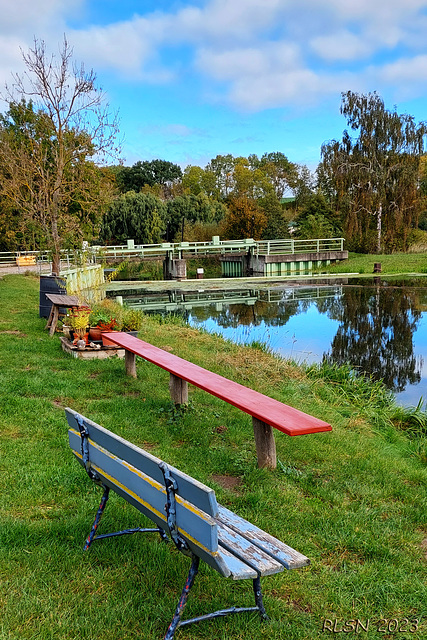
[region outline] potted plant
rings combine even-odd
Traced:
[[[129,333],[137,337],[138,331],[141,329],[144,315],[142,311],[138,309],[126,308],[123,311],[122,327],[122,331]]]
[[[111,317],[105,309],[92,309],[89,319],[90,328],[89,329],[89,335],[91,340],[94,341],[94,340],[99,341],[102,339],[102,333],[101,324],[105,325],[110,322]]]
[[[88,333],[87,329],[89,324],[89,317],[92,310],[87,306],[81,306],[74,309],[69,313],[67,322],[74,334],[75,341],[83,338],[87,343],[88,339]]]
[[[102,332],[120,330],[122,322],[122,306],[113,301],[105,298],[103,301],[93,306],[90,315],[90,331],[89,331],[91,340],[100,341],[102,338]]]

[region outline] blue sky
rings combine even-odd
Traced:
[[[417,120],[427,120],[427,0],[171,0],[152,0],[0,0],[0,85],[10,82],[11,72],[22,70],[21,49],[27,51],[34,38],[43,39],[50,51],[57,52],[64,34],[74,49],[75,59],[94,69],[112,110],[119,110],[125,163],[162,158],[182,165],[197,164],[203,166],[218,154],[248,155],[281,150],[291,161],[315,168],[319,160],[321,143],[341,136],[346,123],[339,111],[342,91],[368,92],[376,90],[385,100],[387,107],[414,115]]]

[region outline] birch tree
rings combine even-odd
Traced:
[[[406,249],[408,232],[416,225],[419,212],[418,182],[420,159],[423,152],[426,126],[423,122],[417,124],[412,116],[387,110],[381,97],[374,92],[364,95],[349,91],[342,95],[341,113],[346,117],[349,128],[357,134],[355,138],[345,129],[341,142],[334,140],[322,146],[322,160],[319,172],[329,194],[333,193],[336,200],[336,205],[343,213],[347,237],[356,249],[368,251],[374,250],[378,253],[384,250]]]

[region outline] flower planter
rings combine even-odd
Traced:
[[[89,330],[89,336],[92,341],[101,341],[102,339],[102,331],[100,327],[90,327]]]
[[[73,342],[75,343],[79,340],[84,340],[84,341],[87,345],[89,342],[89,333],[87,332],[78,332],[80,333],[73,332],[74,340]]]

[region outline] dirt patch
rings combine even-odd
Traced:
[[[18,427],[11,426],[11,427],[2,430],[2,436],[12,439],[12,440],[22,438],[24,437],[24,434],[20,431]]]
[[[226,475],[221,475],[215,474],[211,476],[211,480],[219,485],[224,488],[233,491],[238,491],[242,487],[243,483],[242,478],[238,477]]]
[[[301,612],[310,613],[312,612],[312,609],[309,603],[304,602],[300,599],[293,599],[289,601],[290,605],[296,610]]]
[[[426,538],[422,541],[421,546],[421,548],[423,552],[425,560],[427,561],[427,538]]]
[[[147,441],[143,441],[143,442],[139,444],[140,448],[141,448],[148,451],[153,449],[157,446],[156,445]]]
[[[165,351],[169,352],[173,352],[173,347],[167,345],[165,346],[159,347]]]
[[[28,335],[18,330],[2,330],[0,333],[3,334],[13,335],[17,337],[24,338],[28,337],[26,336]]]
[[[57,408],[64,409],[66,405],[60,400],[58,399],[56,399],[52,401],[52,405]]]
[[[224,425],[219,425],[213,429],[214,432],[220,434],[225,433],[227,430],[228,432],[228,427]]]

